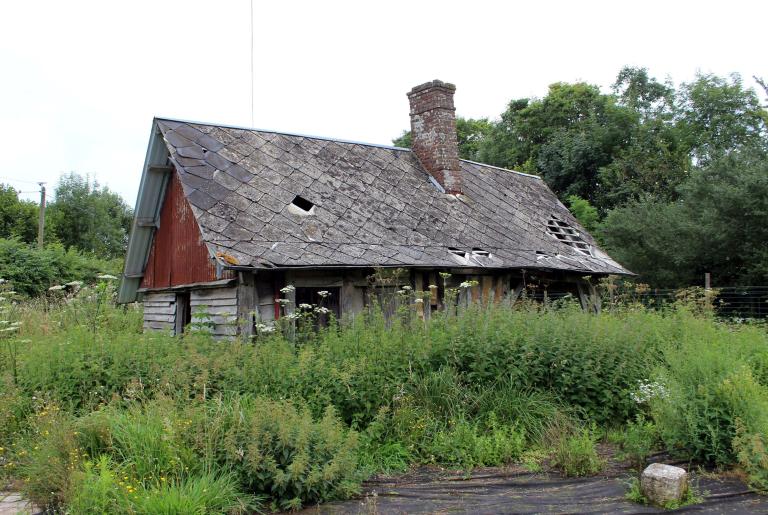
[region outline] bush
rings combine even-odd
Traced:
[[[436,462],[447,464],[458,465],[464,468],[471,468],[475,466],[497,466],[505,464],[520,457],[525,447],[525,439],[523,434],[514,427],[493,426],[485,430],[465,420],[459,420],[448,427],[436,433],[433,441],[426,445],[425,451],[431,455]]]
[[[656,426],[652,421],[648,420],[642,415],[638,415],[635,421],[631,421],[626,425],[621,442],[621,448],[623,457],[631,462],[631,466],[640,472],[644,467],[648,457],[658,445],[658,432]]]
[[[768,493],[768,436],[764,433],[749,433],[741,420],[737,418],[736,423],[736,435],[733,441],[733,449],[736,454],[738,463],[747,475],[750,486],[757,491],[761,493]]]
[[[235,396],[213,401],[190,413],[190,447],[219,469],[233,471],[244,491],[269,495],[278,509],[298,509],[303,505],[339,498],[346,498],[358,491],[360,478],[357,467],[357,434],[344,428],[332,407],[328,408],[322,418],[315,421],[307,409],[298,408],[292,402],[278,402],[259,397]]]
[[[768,388],[757,381],[748,365],[748,348],[738,343],[745,336],[734,330],[728,337],[703,342],[686,340],[665,350],[665,367],[659,372],[660,382],[665,385],[666,393],[651,402],[652,413],[663,440],[668,448],[688,458],[702,462],[720,465],[729,465],[736,462],[736,453],[732,445],[736,434],[736,420],[740,419],[748,434],[766,434],[768,430]]]
[[[596,439],[591,430],[583,429],[573,434],[565,435],[556,443],[553,454],[552,465],[560,470],[565,476],[574,477],[592,475],[601,471],[604,464],[602,459],[598,456],[595,444]]]
[[[72,249],[66,250],[60,245],[49,245],[42,249],[30,244],[23,243],[17,240],[0,239],[0,263],[1,277],[12,282],[16,291],[28,297],[33,297],[42,294],[51,286],[74,281],[94,282],[97,275],[105,273],[118,275],[122,268],[122,259],[106,260],[87,255]]]

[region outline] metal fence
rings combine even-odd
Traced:
[[[768,320],[768,286],[739,286],[737,287],[716,287],[711,290],[711,301],[716,313],[719,317],[727,318]],[[632,299],[654,309],[663,309],[681,298],[682,290],[666,289],[652,289],[647,291],[635,292],[630,295]]]

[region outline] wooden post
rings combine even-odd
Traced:
[[[704,278],[705,290],[710,290],[711,288],[711,274],[708,272],[704,274]]]
[[[44,182],[40,182],[40,200],[39,213],[38,236],[38,246],[41,250],[44,246],[44,233],[45,219],[46,197],[46,190]]]

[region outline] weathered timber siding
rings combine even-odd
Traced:
[[[175,327],[176,313],[176,295],[173,293],[145,293],[143,300],[143,324],[144,330],[149,330],[168,331],[173,332]]]
[[[194,290],[190,291],[190,302],[192,313],[192,323],[202,323],[211,324],[209,329],[215,337],[233,337],[237,334],[238,326],[238,287],[216,288]]]
[[[141,288],[154,289],[216,280],[216,270],[206,245],[202,242],[199,226],[185,197],[177,174],[174,170],[171,176],[161,211],[159,228],[155,232],[152,246],[144,273]],[[225,272],[231,276],[232,272]]]

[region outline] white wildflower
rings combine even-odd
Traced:
[[[313,306],[312,304],[302,303],[298,305],[299,309],[304,309],[309,310],[313,308]]]
[[[666,398],[668,394],[666,387],[662,384],[658,382],[648,382],[638,381],[638,391],[630,393],[630,396],[635,403],[640,404],[648,403],[650,401],[655,398]]]
[[[274,326],[266,325],[267,324],[258,323],[260,324],[256,324],[255,329],[256,327],[257,332],[262,333],[271,333],[275,331],[275,330]]]
[[[327,314],[331,312],[331,310],[325,307],[317,307],[316,309],[315,307],[315,312],[322,314]]]
[[[427,287],[431,290],[438,289],[438,286],[433,284],[432,284]]]
[[[285,294],[287,294],[291,293],[295,291],[295,287],[293,285],[289,285],[285,287],[280,289],[281,292]]]
[[[332,294],[328,291],[324,290],[318,292],[318,295],[323,298],[329,297]]]
[[[102,275],[97,275],[96,278],[100,280],[116,280],[119,278],[115,276],[110,274],[100,274]]]
[[[291,303],[292,302],[288,299],[281,299],[283,298],[275,300],[277,301],[275,302],[282,305],[287,305]]]
[[[472,285],[470,281],[465,281],[460,284],[461,289],[462,288],[470,288]]]
[[[17,330],[20,328],[17,326],[12,326],[2,329],[0,329],[0,332],[12,332]]]
[[[424,301],[424,299],[420,298],[416,298],[414,302],[420,304],[422,304]]]
[[[48,288],[49,291],[60,291],[65,289],[65,286],[63,285],[55,285]]]
[[[285,318],[291,320],[295,320],[299,318],[300,318],[300,316],[299,314],[294,312],[295,313],[292,313],[285,315]]]
[[[408,291],[412,289],[412,287],[408,285],[404,285],[403,287],[402,285],[402,290],[404,291]]]
[[[65,283],[64,287],[65,286],[66,286],[74,288],[78,288],[82,286],[84,282],[80,281],[70,281],[72,282]]]

